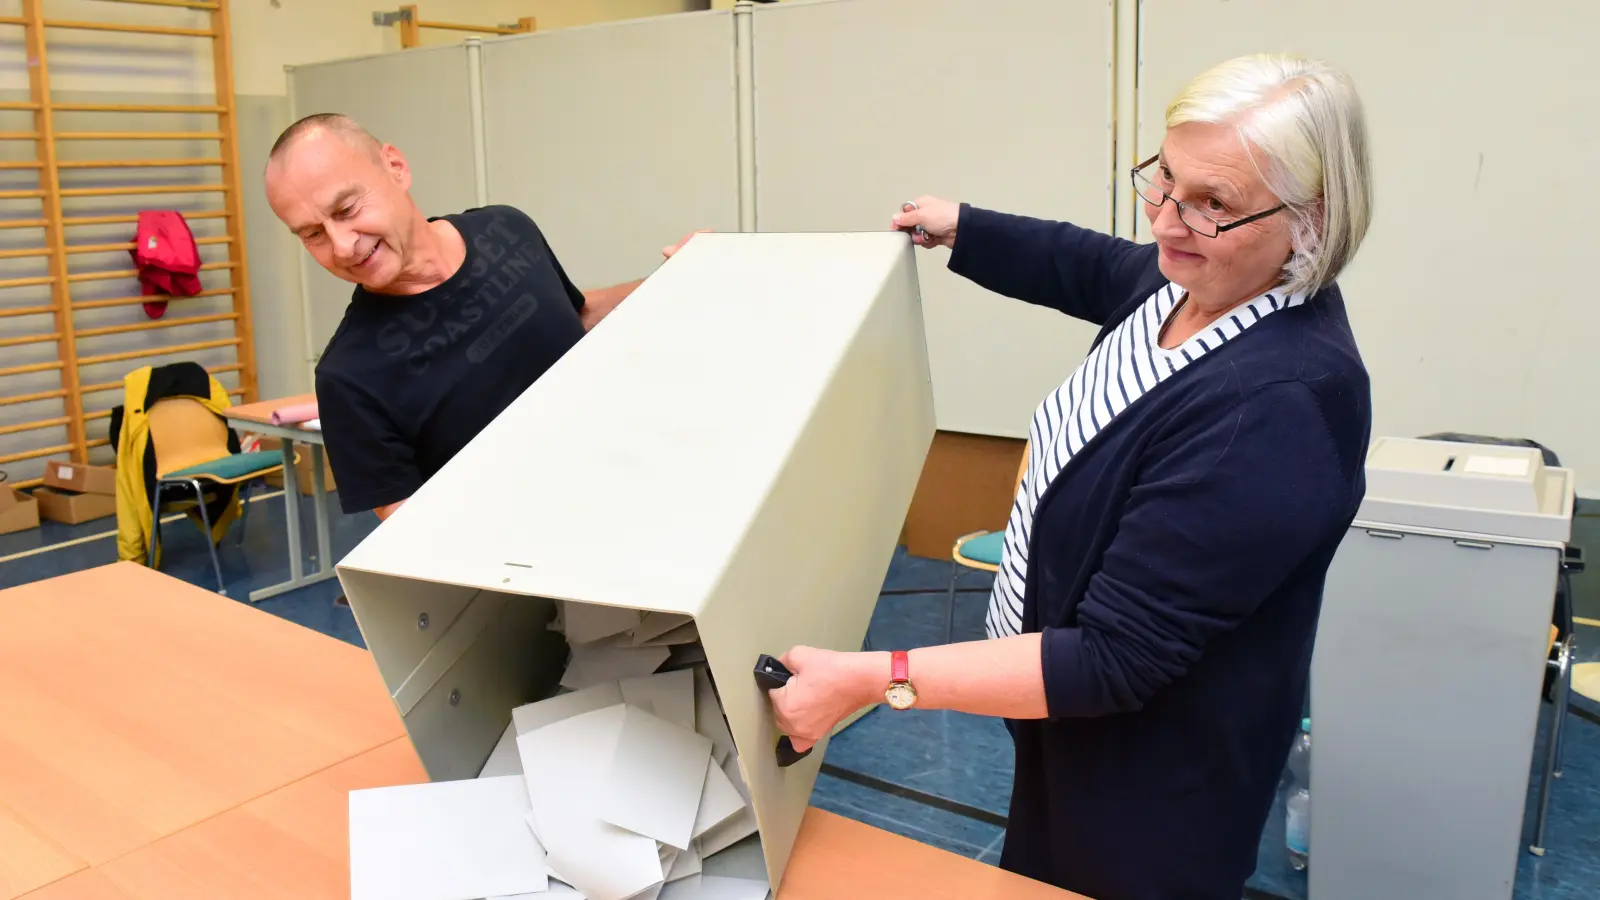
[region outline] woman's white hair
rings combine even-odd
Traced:
[[[1232,125],[1253,152],[1266,185],[1288,208],[1293,253],[1284,268],[1286,290],[1310,294],[1331,284],[1355,255],[1369,226],[1372,209],[1368,138],[1362,105],[1350,77],[1330,64],[1285,54],[1258,54],[1227,60],[1193,79],[1166,108],[1167,128],[1190,122]]]

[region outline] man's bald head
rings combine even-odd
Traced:
[[[333,137],[343,141],[349,146],[365,151],[377,165],[383,165],[381,145],[368,131],[351,117],[338,113],[318,113],[304,117],[292,124],[281,133],[269,152],[268,165],[282,160],[294,146],[308,139]]]
[[[387,289],[402,273],[420,232],[430,226],[409,196],[411,178],[408,164],[397,148],[380,143],[350,117],[332,112],[304,117],[283,132],[272,147],[264,173],[264,187],[269,206],[321,265],[337,276],[376,291]]]

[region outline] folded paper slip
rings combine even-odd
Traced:
[[[291,425],[319,419],[318,406],[314,403],[296,404],[282,407],[273,411],[271,418],[272,424],[283,425]]]

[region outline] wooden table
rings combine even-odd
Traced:
[[[0,900],[259,900],[349,898],[347,793],[354,789],[423,782],[425,774],[367,652],[133,563],[122,562],[1,591],[0,668]],[[812,808],[802,829],[778,900],[834,900],[844,897],[1070,900],[1074,895]]]
[[[290,577],[287,581],[250,591],[250,602],[256,602],[334,577],[336,573],[331,555],[328,498],[324,483],[323,438],[320,430],[303,428],[296,424],[273,424],[272,411],[288,406],[315,402],[315,394],[309,393],[290,397],[261,401],[229,408],[222,412],[229,424],[280,439],[283,458],[283,475],[290,567]],[[309,451],[313,490],[312,494],[317,541],[316,565],[309,573],[305,571],[302,560],[298,477],[293,448],[296,443],[307,445]]]

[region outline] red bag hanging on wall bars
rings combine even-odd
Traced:
[[[143,296],[194,296],[202,291],[199,275],[200,263],[197,246],[188,225],[180,212],[168,210],[148,210],[139,212],[134,248],[131,252]],[[166,300],[144,302],[145,311],[150,318],[160,318],[166,311]]]

